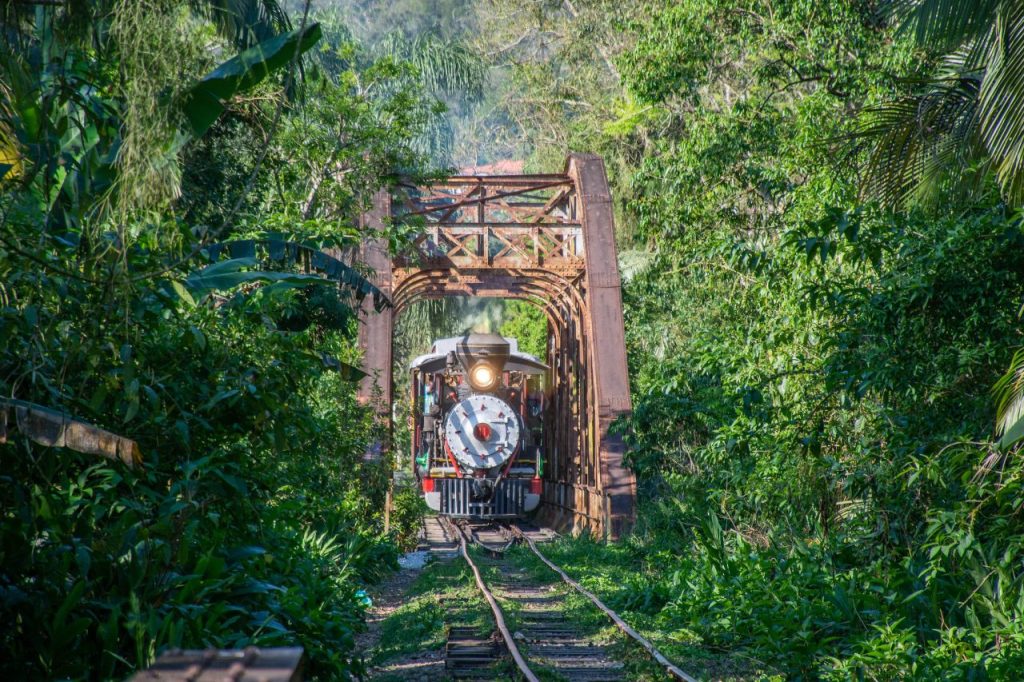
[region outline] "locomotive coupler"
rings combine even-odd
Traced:
[[[494,481],[484,478],[474,478],[471,485],[470,498],[474,501],[488,501],[493,497],[494,491]]]

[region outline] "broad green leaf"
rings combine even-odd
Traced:
[[[248,258],[236,258],[214,263],[193,274],[198,274],[204,276],[210,276],[233,272],[238,272],[247,267],[255,267],[259,262],[253,257]]]
[[[256,271],[245,271],[243,272],[229,272],[211,275],[193,275],[186,280],[186,284],[193,293],[202,294],[212,291],[228,290],[245,283],[265,283],[269,282],[284,283],[294,286],[323,285],[332,283],[316,275],[309,275],[278,272]]]
[[[198,137],[203,135],[225,109],[224,102],[236,94],[254,87],[274,71],[290,63],[298,50],[299,55],[310,49],[321,37],[320,25],[315,23],[305,28],[276,36],[246,50],[218,67],[190,89],[186,96],[182,109],[189,123],[193,136]]]
[[[268,233],[263,239],[238,240],[213,244],[206,248],[205,252],[210,259],[215,260],[226,251],[236,260],[243,256],[247,258],[254,256],[257,245],[265,249],[273,261],[282,261],[286,264],[307,263],[328,279],[340,283],[356,293],[358,300],[368,295],[373,297],[375,309],[379,311],[391,305],[386,295],[357,270],[338,259],[322,251],[318,247],[287,240],[284,236],[276,233]]]
[[[245,283],[266,283],[270,282],[283,283],[293,286],[304,286],[331,283],[318,275],[301,274],[271,271],[252,271],[243,269],[257,264],[256,258],[237,258],[215,263],[189,275],[183,284],[195,297],[209,292],[230,289]]]
[[[129,402],[128,408],[124,417],[123,422],[126,423],[130,422],[137,414],[140,406],[137,397]]]
[[[196,303],[194,299],[185,286],[180,281],[172,280],[171,285],[174,290],[179,296],[183,300],[191,307],[195,307]]]

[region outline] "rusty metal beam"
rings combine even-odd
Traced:
[[[549,183],[568,184],[565,173],[550,174],[497,175],[459,175],[449,177],[428,187],[438,187],[452,185],[463,185],[486,184],[493,186],[532,186]],[[422,189],[411,185],[406,185],[411,189]]]
[[[472,189],[450,204],[443,204],[411,210],[407,215],[418,216],[445,211],[447,216],[464,207],[473,206],[481,209],[488,203],[496,203],[507,198],[523,196],[534,192],[566,185],[565,178],[559,180],[545,183],[533,183],[526,185],[511,185],[517,188],[502,192],[496,192],[490,195],[483,194],[481,190],[488,187],[504,187],[505,185],[480,181],[475,183],[464,183],[474,185]],[[436,193],[426,197],[435,200],[460,197],[456,194]],[[444,187],[444,185],[436,185],[428,188],[435,191]],[[462,187],[460,184],[452,183],[452,187]],[[543,208],[546,203],[536,204]],[[424,203],[423,198],[419,198],[419,203]]]
[[[634,503],[636,492],[635,476],[623,463],[625,448],[621,435],[611,433],[608,428],[615,419],[632,411],[625,345],[620,279],[617,260],[612,203],[603,160],[596,155],[572,154],[567,162],[567,173],[574,179],[580,199],[585,235],[586,272],[589,334],[596,407],[593,423],[601,466],[602,487],[607,498],[607,516],[611,526],[607,531],[615,537],[631,526],[635,517]]]

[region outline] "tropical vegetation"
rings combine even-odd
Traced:
[[[290,13],[273,1],[229,2],[95,0],[81,3],[3,3],[0,81],[0,515],[0,676],[6,679],[122,679],[169,647],[302,645],[312,679],[343,679],[363,669],[355,645],[366,604],[364,588],[394,567],[399,544],[415,534],[416,514],[406,514],[385,534],[382,511],[391,461],[366,454],[382,428],[355,398],[357,309],[389,305],[351,256],[364,237],[358,219],[374,192],[401,177],[418,178],[436,168],[419,144],[444,111],[418,67],[406,57],[378,54],[356,42],[333,14],[308,6]],[[400,244],[399,232],[377,235]]]
[[[1019,98],[1024,89],[1017,3],[925,0],[838,3],[687,0],[676,2],[483,3],[483,48],[513,75],[502,91],[516,127],[535,144],[530,163],[549,167],[570,150],[599,151],[606,159],[617,205],[634,412],[625,425],[641,493],[636,531],[624,545],[601,551],[568,543],[561,557],[593,586],[710,677],[773,675],[788,679],[1015,679],[1024,660],[1022,544],[1024,533],[1019,438],[1021,354],[1000,378],[1021,337],[1024,266],[1016,246],[1021,241]],[[994,429],[998,406],[1006,433]]]
[[[2,4],[4,45],[0,58],[0,636],[0,670],[10,678],[123,678],[169,646],[301,643],[310,654],[312,676],[339,680],[362,671],[353,636],[362,628],[363,587],[386,573],[420,513],[412,495],[399,495],[399,528],[385,534],[381,512],[390,464],[366,454],[380,427],[355,399],[357,308],[384,304],[351,254],[363,238],[358,217],[378,187],[511,157],[538,171],[559,170],[570,150],[600,153],[606,161],[615,202],[634,411],[622,422],[641,495],[634,533],[617,544],[565,538],[550,552],[688,668],[712,679],[1014,680],[1024,666],[1024,355],[1022,351],[1024,134],[1024,8],[1014,0],[634,0],[154,1]],[[425,304],[399,321],[396,359],[447,331],[482,322],[542,349],[545,320],[527,305]],[[415,225],[391,225],[383,235],[397,250],[415,231]]]

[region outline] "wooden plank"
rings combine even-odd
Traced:
[[[105,430],[75,418],[61,411],[20,400],[0,398],[0,443],[7,442],[9,430],[14,426],[24,435],[33,441],[47,447],[62,447],[87,454],[99,455],[113,460],[117,460],[132,468],[142,465],[142,454],[136,441]],[[8,411],[13,412],[14,418],[10,420]]]
[[[170,650],[163,653],[151,667],[134,675],[128,682],[300,682],[302,678],[303,649],[299,647],[287,647],[267,648],[249,647],[244,649],[222,650]]]
[[[360,382],[357,398],[365,405],[375,401],[378,414],[390,418],[392,395],[392,339],[394,312],[390,307],[377,312],[365,300],[361,311],[363,322],[359,329],[359,345],[363,352],[363,371],[367,372],[367,377]],[[362,244],[362,261],[373,270],[372,282],[389,298],[392,294],[392,265],[386,242],[381,239],[369,239]],[[390,213],[391,199],[388,191],[382,190],[375,195],[372,208],[363,218],[364,229],[381,230]]]

